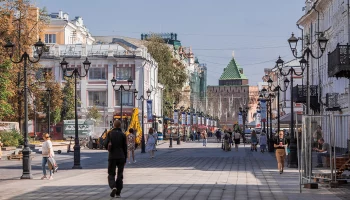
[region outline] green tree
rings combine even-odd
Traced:
[[[157,61],[158,65],[158,79],[160,83],[164,85],[163,102],[163,109],[165,115],[170,115],[172,108],[168,106],[166,106],[165,102],[170,102],[172,105],[173,101],[178,102],[181,97],[181,91],[184,84],[188,77],[187,76],[185,67],[180,60],[174,58],[171,48],[165,43],[163,39],[159,37],[153,36],[146,42],[146,46],[149,52],[153,58]]]
[[[14,113],[12,105],[9,103],[8,99],[13,96],[15,95],[15,93],[11,88],[11,79],[10,81],[11,74],[10,69],[11,71],[11,64],[7,61],[1,64],[0,65],[0,121],[5,117],[13,114]]]
[[[95,121],[99,122],[102,116],[99,111],[97,107],[95,105],[93,106],[90,108],[89,108],[86,118],[89,119],[91,118],[97,120]]]
[[[65,76],[66,83],[63,89],[63,93],[64,97],[63,98],[63,102],[61,112],[61,120],[66,120],[73,119],[75,118],[75,114],[74,110],[75,106],[75,94],[74,79],[72,78],[66,78]]]
[[[38,41],[38,36],[42,36],[42,30],[46,27],[49,22],[49,18],[45,9],[39,9],[31,1],[21,0],[17,0],[15,1],[0,1],[0,63],[6,63],[9,58],[3,47],[6,42],[10,40],[16,45],[13,56],[13,60],[19,60],[21,55],[25,52],[31,53],[33,44]],[[0,101],[0,103],[4,109],[0,111],[2,115],[1,119],[9,121],[18,121],[21,129],[24,116],[23,107],[24,107],[23,102],[24,95],[23,94],[23,63],[18,64],[12,64],[11,68],[11,72],[7,78],[10,83],[9,83],[5,93],[1,92],[1,96],[7,96],[6,103]],[[36,71],[40,66],[40,64],[32,64],[28,66],[28,85],[31,92],[33,83],[30,75],[32,71]],[[0,73],[2,77],[8,76],[6,74]],[[7,94],[11,92],[11,96]]]

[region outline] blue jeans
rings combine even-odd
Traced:
[[[203,146],[206,146],[207,144],[207,139],[203,139]]]
[[[48,161],[48,157],[42,157],[42,165],[43,175],[46,176],[46,164]],[[52,175],[52,170],[49,170],[50,174],[51,177]]]
[[[329,153],[325,153],[319,152],[317,155],[318,164],[321,165],[322,165],[323,161],[322,163],[322,158],[325,157],[329,157],[330,156]]]

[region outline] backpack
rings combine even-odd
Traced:
[[[229,136],[226,134],[225,133],[224,139],[227,140],[229,139]]]

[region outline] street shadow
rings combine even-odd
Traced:
[[[121,199],[135,200],[140,199],[144,200],[153,199],[169,199],[173,200],[182,199],[251,199],[258,199],[262,197],[265,199],[288,199],[288,197],[293,197],[293,199],[312,199],[315,194],[299,194],[295,192],[288,194],[288,195],[277,186],[273,185],[249,185],[249,186],[242,184],[231,185],[219,184],[170,184],[125,184],[121,194],[122,198]],[[107,185],[85,185],[50,186],[43,186],[33,191],[23,193],[20,191],[13,197],[6,198],[13,200],[20,200],[24,199],[31,200],[49,199],[53,200],[58,199],[63,199],[67,200],[74,199],[116,199],[109,196],[110,192],[111,191]],[[322,198],[330,200],[335,198],[333,194],[322,194]]]

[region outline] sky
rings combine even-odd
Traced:
[[[196,57],[198,57],[200,63],[206,63],[208,71],[208,85],[218,85],[218,80],[231,59],[233,50],[236,61],[243,69],[249,80],[249,85],[256,85],[261,82],[264,74],[264,68],[272,68],[280,55],[284,61],[290,61],[293,57],[287,41],[293,31],[299,37],[301,33],[296,26],[297,21],[304,14],[302,10],[305,0],[181,0],[174,1],[164,0],[99,0],[34,0],[39,7],[46,7],[49,13],[61,10],[69,14],[70,19],[80,15],[93,36],[105,36],[110,35],[131,37],[140,39],[142,33],[168,33],[172,32],[178,34],[178,39],[184,47],[191,47]]]

